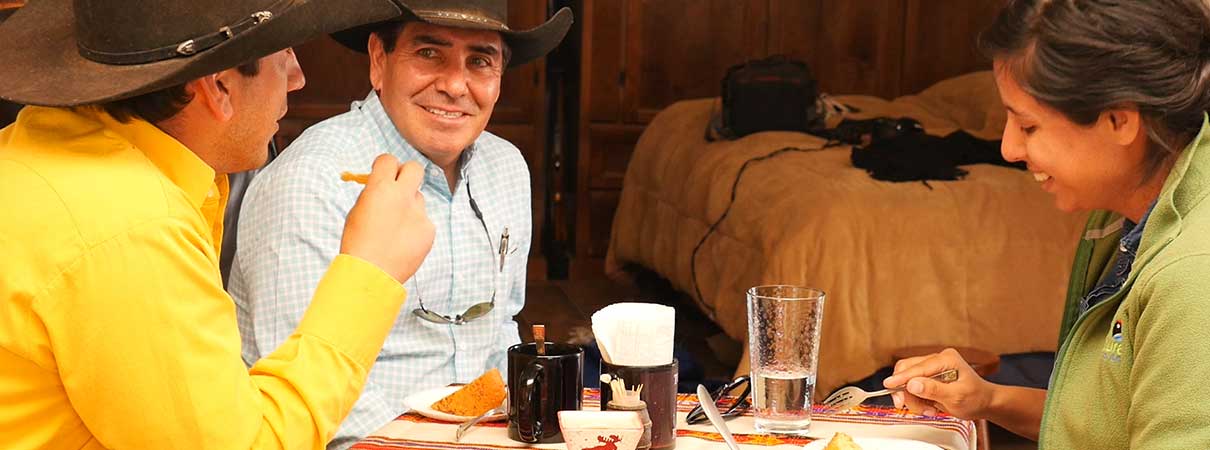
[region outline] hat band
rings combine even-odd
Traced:
[[[149,63],[180,57],[190,56],[220,44],[244,32],[273,18],[273,13],[267,10],[256,12],[236,23],[228,26],[221,27],[218,31],[172,45],[146,50],[134,52],[111,53],[89,49],[82,44],[78,44],[78,49],[82,57],[101,63],[119,65],[125,65]]]
[[[500,21],[480,15],[438,10],[415,10],[414,14],[423,19],[435,19],[458,20],[477,23],[494,27],[504,30],[509,30],[509,27],[504,23]]]

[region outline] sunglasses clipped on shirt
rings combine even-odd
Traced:
[[[750,398],[751,384],[749,375],[743,375],[724,385],[712,392],[712,396],[716,401],[716,406],[722,417],[727,418],[741,415],[751,407]],[[699,403],[686,416],[687,424],[696,424],[708,421],[707,416]],[[743,389],[739,395],[727,395],[741,388]]]
[[[444,324],[462,325],[486,315],[493,310],[496,298],[497,277],[503,272],[505,258],[507,254],[509,234],[506,226],[500,240],[499,253],[499,269],[493,273],[492,284],[493,290],[489,301],[477,303],[469,307],[465,312],[452,317],[434,312],[424,307],[423,298],[419,291],[419,282],[416,281],[418,303],[419,307],[413,310],[413,314],[422,319],[433,323]]]
[[[461,314],[456,315],[452,317],[434,312],[425,307],[422,296],[419,291],[419,281],[413,276],[416,288],[419,307],[412,311],[414,315],[429,322],[440,324],[462,325],[486,315],[493,310],[496,298],[497,277],[503,272],[506,256],[516,250],[516,248],[509,249],[509,227],[504,227],[499,243],[498,249],[494,252],[499,258],[499,269],[493,273],[492,284],[492,293],[489,301],[474,304]],[[469,181],[466,186],[469,204],[482,225],[488,241],[489,246],[493,243],[481,210],[471,193]]]

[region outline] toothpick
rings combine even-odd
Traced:
[[[625,386],[624,381],[620,378],[613,378],[610,382],[610,386],[613,396],[613,398],[623,404],[627,403],[627,399]]]

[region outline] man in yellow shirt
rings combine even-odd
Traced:
[[[315,36],[400,15],[400,9],[392,0],[40,0],[31,2],[0,26],[0,98],[28,105],[12,125],[0,131],[0,391],[0,445],[7,449],[323,448],[358,397],[370,367],[405,299],[401,281],[411,276],[431,246],[434,231],[419,195],[420,167],[383,156],[374,161],[368,185],[347,218],[339,256],[332,262],[299,326],[286,342],[248,369],[242,361],[233,303],[223,290],[218,265],[228,173],[257,167],[286,107],[286,92],[301,88],[305,81],[290,46]]]

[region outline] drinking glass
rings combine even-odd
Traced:
[[[825,296],[824,291],[801,286],[771,285],[753,287],[747,291],[747,305],[749,324],[749,340],[753,409],[756,429],[761,432],[797,434],[805,434],[810,427],[812,400],[817,371],[819,342]]]

